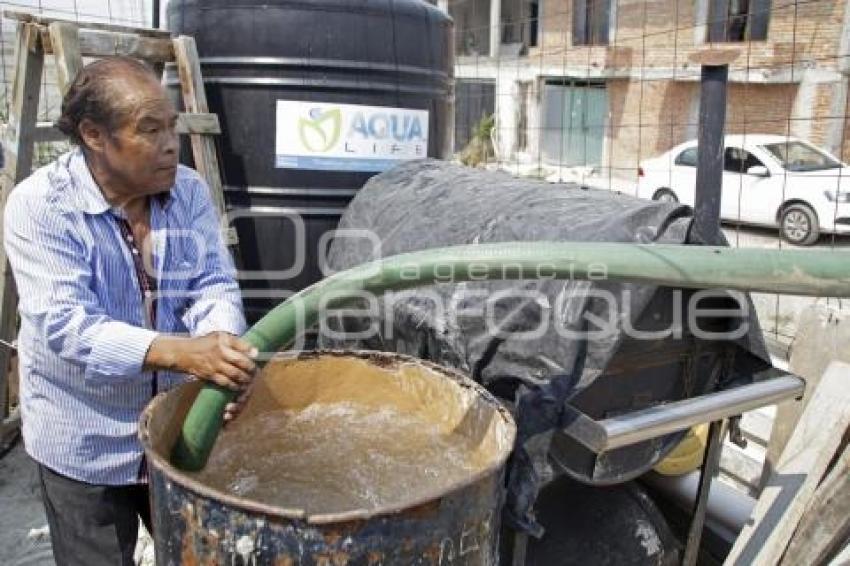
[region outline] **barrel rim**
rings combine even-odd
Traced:
[[[309,524],[317,526],[371,519],[387,515],[397,514],[429,504],[481,481],[501,470],[512,452],[516,437],[516,424],[510,412],[499,400],[482,386],[457,370],[438,365],[426,360],[399,353],[368,350],[353,350],[326,349],[322,350],[277,352],[269,361],[310,359],[326,355],[358,358],[372,361],[389,360],[420,364],[453,380],[459,385],[473,389],[483,401],[491,404],[500,416],[507,429],[506,448],[489,465],[459,481],[448,484],[438,495],[427,495],[401,503],[382,506],[370,510],[358,509],[338,513],[308,514],[305,510],[280,507],[226,493],[203,484],[170,464],[166,457],[152,449],[148,425],[153,412],[170,392],[161,392],[153,398],[141,414],[138,427],[138,435],[149,466],[154,468],[185,489],[203,497],[220,501],[232,507],[245,511],[288,520],[304,520]]]

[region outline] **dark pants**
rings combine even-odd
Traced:
[[[89,484],[65,477],[39,464],[39,474],[43,500],[47,516],[54,556],[57,566],[134,565],[133,556],[137,540],[139,516],[151,533],[148,491],[147,485],[114,486]]]

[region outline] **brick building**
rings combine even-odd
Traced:
[[[455,19],[457,100],[456,148],[465,145],[473,123],[489,112],[496,114],[496,149],[500,162],[568,167],[593,166],[599,175],[633,179],[639,161],[658,154],[697,135],[700,72],[691,55],[710,47],[738,53],[730,67],[726,133],[770,133],[803,137],[845,159],[850,158],[850,130],[846,121],[850,38],[850,11],[845,0],[453,0],[439,2]]]

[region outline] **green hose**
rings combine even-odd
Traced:
[[[243,338],[262,352],[275,352],[285,348],[295,340],[300,330],[308,328],[318,320],[320,308],[338,308],[364,292],[377,294],[441,282],[499,279],[510,280],[548,278],[581,280],[598,279],[625,281],[680,288],[723,289],[796,295],[850,297],[850,254],[839,251],[736,249],[716,247],[606,243],[584,243],[524,242],[459,246],[397,255],[337,273],[301,291],[276,307],[247,331]],[[204,467],[221,427],[225,405],[234,399],[235,392],[209,383],[202,388],[188,414],[171,456],[172,463],[181,470],[197,471]]]

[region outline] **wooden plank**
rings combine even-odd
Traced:
[[[830,362],[835,360],[850,363],[850,318],[835,307],[820,304],[811,306],[803,310],[799,316],[794,344],[790,354],[789,367],[790,371],[806,380],[807,388],[801,401],[792,401],[780,403],[777,407],[766,457],[764,483],[768,478],[770,469],[774,467],[795,428],[800,416],[817,384]]]
[[[83,66],[83,61],[80,51],[78,29],[76,25],[64,22],[52,22],[48,27],[50,40],[52,44],[57,73],[57,80],[60,92],[64,96],[73,81]]]
[[[34,150],[32,141],[36,123],[36,118],[40,92],[40,83],[43,66],[43,54],[40,48],[39,33],[38,27],[32,24],[21,24],[18,34],[15,59],[15,72],[12,88],[12,100],[7,128],[11,143],[10,150],[15,158],[7,163],[4,173],[13,186],[28,176],[31,171]]]
[[[35,129],[43,64],[43,55],[40,45],[40,34],[38,25],[23,23],[18,26],[13,85],[9,121],[7,128],[9,139],[5,147],[8,157],[0,184],[0,206],[4,207],[9,194],[13,187],[31,173],[34,149],[33,137]],[[17,295],[14,280],[6,255],[4,246],[0,245],[0,339],[10,342],[15,339],[17,319]],[[11,354],[9,348],[0,348],[0,419],[5,418],[9,370]],[[3,229],[3,220],[0,214],[0,236]]]
[[[827,561],[840,550],[850,534],[850,446],[847,446],[833,468],[815,492],[813,503],[802,519],[781,562],[782,566],[795,566],[801,564],[821,564]]]
[[[186,36],[181,36],[173,40],[175,55],[180,81],[184,106],[186,113],[208,113],[209,111],[202,79],[196,46],[193,38]],[[194,133],[191,137],[191,142],[195,166],[199,173],[205,178],[211,189],[220,214],[225,212],[223,193],[218,163],[212,138]]]
[[[205,93],[196,46],[193,37],[181,36],[173,39],[175,58],[178,70],[185,111],[189,113],[208,114],[209,110]],[[226,212],[223,188],[214,139],[208,135],[192,134],[190,137],[195,167],[208,183],[215,204],[221,217],[224,218]],[[230,228],[223,234],[228,245],[234,245],[236,241],[236,234],[234,229]]]
[[[212,113],[202,114],[198,114],[180,113],[176,126],[177,133],[182,134],[216,135],[221,133],[219,121],[217,115]]]
[[[829,562],[829,566],[847,566],[850,562],[850,540],[847,540],[842,550]]]
[[[34,143],[38,143],[66,141],[67,137],[55,127],[54,123],[50,122],[37,122],[32,138]],[[11,132],[8,124],[0,124],[0,137],[3,141],[5,147],[11,144],[12,140]]]
[[[78,32],[79,51],[83,57],[103,57],[121,55],[142,59],[154,64],[159,64],[174,61],[174,56],[172,42],[168,39],[144,37],[130,33],[108,32],[80,28]],[[43,48],[46,53],[53,53],[54,48],[52,40],[48,38],[44,43]]]
[[[28,12],[7,9],[3,11],[3,17],[16,20],[20,22],[33,23],[46,26],[54,22],[64,22],[78,25],[82,28],[96,30],[121,32],[156,38],[163,38],[170,39],[170,32],[167,30],[111,24],[107,24],[90,22],[77,22],[66,19],[33,14]]]
[[[180,113],[176,127],[177,134],[192,134],[217,135],[221,133],[218,116],[212,113],[202,114],[194,114]],[[55,127],[53,122],[38,122],[33,133],[33,141],[36,143],[66,141],[67,137]],[[0,124],[0,135],[5,141],[10,139],[8,124]]]
[[[847,385],[850,374],[850,365],[835,361],[826,371],[800,419],[747,524],[741,532],[724,564],[747,565],[773,565],[779,562],[792,535],[812,499],[816,488],[835,454],[850,423],[850,389]]]

